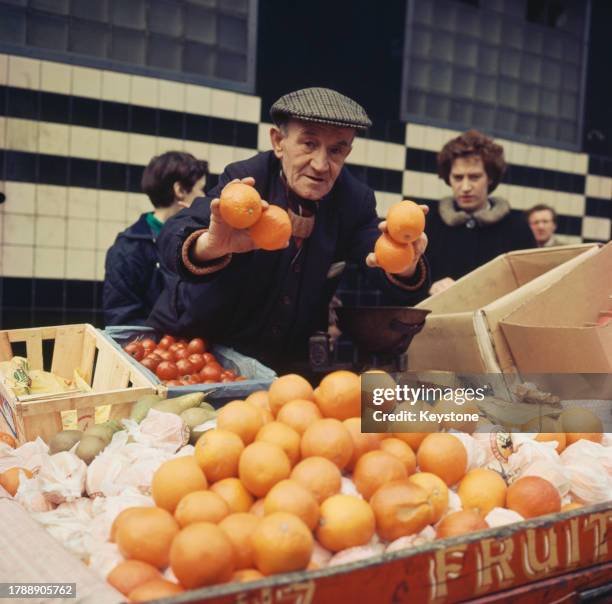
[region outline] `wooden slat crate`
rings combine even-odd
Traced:
[[[0,361],[8,361],[16,355],[15,350],[17,344],[25,345],[25,354],[32,369],[46,370],[66,379],[73,379],[75,368],[91,388],[91,392],[69,392],[51,395],[40,394],[17,397],[10,388],[0,381],[0,431],[12,432],[20,443],[40,437],[46,441],[63,428],[62,411],[76,411],[77,425],[80,430],[95,422],[95,411],[97,407],[110,406],[109,417],[115,419],[127,418],[134,402],[143,395],[159,393],[160,387],[152,383],[146,376],[112,345],[104,335],[89,324],[70,325],[0,331]],[[44,341],[52,341],[51,365],[44,367]]]

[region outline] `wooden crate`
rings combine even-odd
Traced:
[[[83,429],[95,422],[95,409],[102,406],[110,406],[109,417],[115,419],[127,418],[134,402],[143,395],[159,393],[160,387],[154,384],[118,350],[114,347],[102,333],[89,324],[70,325],[0,331],[0,361],[10,360],[15,354],[16,344],[25,345],[25,354],[32,369],[46,370],[64,378],[72,379],[76,368],[90,388],[91,392],[70,392],[54,395],[41,394],[16,397],[11,389],[0,382],[0,430],[11,432],[20,443],[40,437],[46,441],[63,428],[62,412],[75,410],[78,428]],[[44,341],[51,341],[52,349],[49,367],[44,365]]]
[[[184,604],[336,604],[349,601],[353,604],[390,603],[448,604],[469,601],[482,603],[523,602],[535,604],[542,602],[583,602],[585,594],[602,592],[609,596],[608,602],[612,601],[612,501],[466,535],[437,541],[429,544],[375,557],[347,565],[312,571],[273,576],[255,582],[221,585],[189,592],[169,601]]]

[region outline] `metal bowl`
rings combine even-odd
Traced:
[[[367,306],[360,306],[350,307],[342,306],[335,309],[338,317],[338,327],[346,335],[350,337],[359,350],[366,353],[389,354],[400,354],[405,353],[414,336],[421,331],[424,325],[426,316],[431,311],[407,307],[401,307],[381,306],[377,307]]]

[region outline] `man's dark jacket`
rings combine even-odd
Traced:
[[[103,298],[105,325],[144,325],[163,288],[164,280],[159,263],[159,257],[153,232],[147,222],[145,213],[132,225],[118,235],[113,245],[107,252],[105,264],[105,278],[103,288]]]
[[[297,202],[294,194],[288,191],[281,174],[280,162],[271,151],[249,159],[229,165],[208,197],[197,199],[189,209],[183,210],[166,223],[158,241],[162,263],[181,278],[163,292],[149,319],[149,324],[160,331],[187,336],[201,336],[233,347],[242,352],[273,364],[274,359],[306,359],[308,337],[318,330],[327,330],[329,302],[337,286],[340,275],[328,279],[328,274],[334,263],[351,260],[378,275],[377,286],[382,290],[388,304],[409,305],[423,294],[401,289],[388,281],[382,270],[365,267],[365,259],[380,234],[373,191],[350,174],[346,167],[342,170],[331,192],[316,204],[315,229],[299,250],[293,238],[288,248],[277,251],[258,250],[233,255],[229,265],[215,273],[197,277],[186,269],[181,259],[182,244],[192,232],[209,226],[210,200],[218,196],[228,181],[254,176],[256,188],[264,200],[286,209]],[[430,282],[426,279],[420,290],[427,291]]]

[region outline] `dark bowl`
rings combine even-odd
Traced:
[[[350,307],[342,306],[335,309],[338,317],[338,326],[341,331],[350,338],[360,351],[368,353],[391,354],[400,354],[406,352],[413,337],[420,332],[424,325],[426,316],[431,311],[407,307],[398,307],[382,306],[376,307],[362,306]]]

